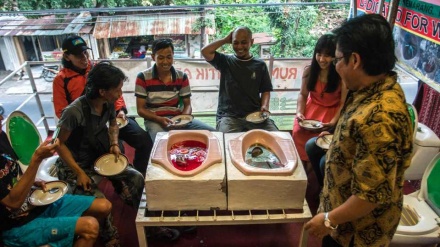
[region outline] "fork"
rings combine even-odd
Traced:
[[[322,136],[323,140],[327,143],[330,144],[331,142],[332,141],[325,136]]]

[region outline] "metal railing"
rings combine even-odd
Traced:
[[[49,126],[48,119],[55,119],[55,115],[44,109],[41,98],[42,95],[52,95],[51,86],[49,90],[39,90],[37,86],[37,80],[41,80],[40,75],[36,75],[32,67],[46,65],[60,64],[60,62],[44,62],[26,61],[17,69],[0,81],[0,86],[15,80],[15,76],[25,71],[27,79],[32,92],[26,98],[15,110],[21,110],[26,104],[30,104],[31,100],[35,99],[39,115],[39,119],[34,123],[38,127],[42,125],[46,134],[56,126]],[[152,65],[151,59],[133,60],[116,59],[111,61],[117,66],[123,70],[128,75],[130,80],[129,85],[124,85],[123,91],[125,100],[130,113],[129,116],[136,117],[142,121],[136,114],[135,97],[129,95],[134,95],[134,80],[136,74]],[[292,129],[293,120],[296,110],[296,96],[293,103],[292,98],[283,101],[284,105],[289,100],[290,108],[286,110],[275,109],[271,111],[276,123],[281,118],[287,118],[291,120],[292,124],[288,125],[283,129]],[[200,105],[206,104],[198,101],[197,97],[192,97],[192,104],[194,109],[197,104],[199,110],[193,112],[193,115],[209,121],[215,121],[215,110],[200,109]],[[193,96],[211,94],[218,96],[218,85],[213,85],[205,86],[195,85],[191,87]],[[278,60],[289,61],[306,61],[311,59],[277,59],[271,58],[267,60],[269,70],[271,75],[274,68],[274,63]],[[274,87],[274,94],[279,93],[298,93],[300,89],[295,87],[289,88],[278,88]],[[178,62],[184,62],[205,61],[201,59],[174,59]],[[280,102],[279,98],[273,96],[271,106],[273,102]],[[217,101],[217,98],[211,98],[212,102]]]

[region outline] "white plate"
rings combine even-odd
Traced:
[[[40,188],[33,191],[28,199],[30,204],[31,204],[35,206],[42,206],[50,204],[56,201],[65,195],[68,190],[68,187],[66,182],[62,181],[53,181],[51,182],[46,182],[46,187],[47,191],[45,192],[41,189]],[[52,188],[52,192],[50,191]]]
[[[308,130],[318,131],[319,130],[323,128],[322,123],[320,121],[316,120],[306,119],[307,120],[299,121],[298,121],[301,128]]]
[[[187,114],[181,114],[183,115],[178,115],[171,118],[169,119],[171,120],[175,123],[170,125],[167,127],[172,128],[179,128],[184,127],[191,122],[194,118],[194,116]]]
[[[94,170],[99,174],[103,176],[112,176],[120,174],[121,172],[125,170],[129,162],[128,161],[127,157],[121,154],[118,159],[116,163],[115,160],[115,155],[113,154],[105,154],[98,158],[95,162],[94,166]]]
[[[325,135],[317,138],[315,141],[316,145],[322,148],[323,149],[328,150],[333,137],[333,135],[329,134],[330,135]]]
[[[246,116],[246,121],[254,123],[261,123],[263,122],[270,117],[270,112],[266,111],[265,112],[257,111],[252,113],[251,113]]]
[[[125,127],[128,123],[128,119],[124,119],[119,117],[117,117],[116,120],[118,127],[121,128]]]

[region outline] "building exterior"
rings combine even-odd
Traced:
[[[22,15],[0,16],[0,70],[6,70],[15,71],[24,61],[56,61],[62,58],[61,43],[66,37],[73,34],[78,35],[85,39],[91,49],[91,59],[100,59],[143,58],[151,53],[151,44],[154,39],[161,38],[170,38],[174,41],[176,57],[189,58],[200,58],[200,51],[202,44],[202,40],[207,40],[208,35],[215,33],[214,16],[201,13],[182,12],[181,14],[173,14],[158,12],[147,14],[125,14],[93,17],[87,10],[76,14],[71,14],[61,18],[51,14],[38,19],[29,19]],[[209,27],[201,27],[201,22],[210,23]]]

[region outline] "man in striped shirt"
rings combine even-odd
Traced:
[[[170,118],[177,115],[184,114],[192,114],[191,99],[190,101],[191,94],[189,82],[187,75],[183,72],[175,69],[173,66],[174,47],[171,39],[158,39],[153,42],[152,49],[152,58],[155,63],[153,66],[139,73],[136,79],[135,94],[137,98],[136,102],[138,115],[145,119],[145,127],[153,140],[155,139],[157,132],[166,131],[174,124]],[[214,128],[198,120],[194,119],[189,124],[185,126],[185,129],[200,129],[214,131]]]

